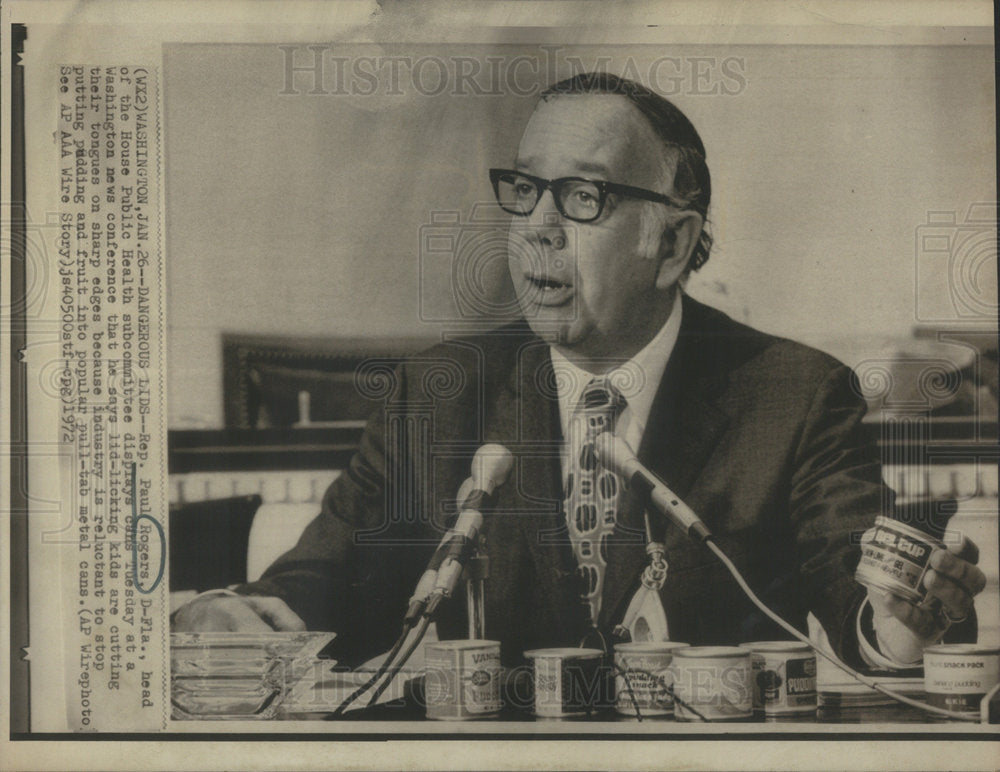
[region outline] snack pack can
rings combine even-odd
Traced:
[[[1000,680],[1000,647],[971,644],[938,644],[924,649],[924,674],[926,695],[929,703],[937,707],[969,714],[979,714],[981,700]]]
[[[500,690],[500,643],[496,641],[478,640],[458,640],[429,643],[425,651],[425,694],[427,718],[439,720],[466,720],[495,716],[501,709]]]
[[[603,662],[604,654],[601,650],[580,648],[550,648],[527,651],[524,656],[533,661],[534,712],[537,717],[548,719],[561,719],[581,717],[600,709],[607,701],[607,672]]]
[[[751,651],[747,648],[730,646],[697,646],[674,650],[671,666],[675,699],[674,713],[677,720],[738,721],[752,718],[753,712]]]
[[[742,644],[752,650],[752,665],[754,710],[769,716],[812,714],[817,708],[816,676],[817,668],[816,656],[808,644],[795,641],[761,641]]]
[[[672,695],[672,675],[669,667],[673,658],[673,652],[689,644],[678,642],[632,642],[616,644],[614,648],[615,664],[615,708],[620,714],[635,717],[637,708],[641,717],[658,716],[672,716],[674,712],[674,701]]]
[[[869,587],[886,590],[913,601],[920,601],[926,593],[921,582],[928,569],[930,556],[934,549],[945,549],[943,542],[917,529],[891,518],[878,516],[871,534],[862,539],[861,548],[862,553],[855,577],[858,582]]]

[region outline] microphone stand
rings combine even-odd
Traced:
[[[333,715],[341,715],[349,705],[385,675],[384,679],[371,696],[368,705],[374,705],[408,660],[422,640],[441,603],[450,598],[462,576],[466,578],[470,636],[474,639],[485,638],[485,622],[484,581],[488,574],[488,559],[484,551],[485,540],[479,532],[483,521],[483,511],[493,507],[495,490],[505,482],[513,467],[513,457],[509,450],[498,444],[485,444],[477,450],[472,463],[472,475],[460,491],[468,485],[472,491],[466,491],[456,525],[445,537],[420,580],[404,620],[403,631],[387,658],[373,676],[341,703]],[[410,644],[399,653],[409,638]]]
[[[465,570],[468,623],[468,634],[470,640],[485,640],[485,581],[489,576],[489,558],[485,551],[485,537],[480,537],[478,548],[468,561]]]

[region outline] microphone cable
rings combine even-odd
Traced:
[[[341,716],[352,703],[362,694],[373,686],[387,670],[400,651],[413,625],[408,622],[403,625],[402,633],[397,639],[383,663],[370,678],[343,701],[332,714],[333,718]]]
[[[980,723],[976,715],[936,707],[895,692],[856,671],[826,652],[764,604],[751,589],[735,565],[717,544],[711,532],[702,520],[654,474],[642,464],[625,441],[606,431],[599,436],[596,442],[598,457],[605,467],[620,475],[629,486],[636,485],[648,504],[696,541],[705,544],[723,564],[749,599],[769,618],[798,640],[810,646],[813,651],[860,683],[897,701],[935,715],[968,722]]]
[[[716,543],[713,536],[708,536],[704,541],[726,568],[749,599],[772,620],[800,641],[807,644],[818,654],[842,671],[864,685],[897,701],[936,715],[968,722],[979,723],[978,716],[936,707],[893,691],[856,671],[818,646],[796,628],[781,617],[760,600],[747,583],[735,565]]]
[[[396,665],[389,672],[384,681],[373,694],[366,707],[372,707],[380,696],[385,691],[402,669],[422,640],[428,628],[431,621],[430,617],[425,615],[421,619],[417,627],[412,641],[406,649]]]
[[[505,483],[513,468],[513,456],[506,447],[489,442],[478,449],[472,461],[471,477],[467,483],[472,490],[466,492],[464,483],[458,497],[463,500],[456,528],[460,531],[438,549],[439,562],[434,567],[438,576],[429,595],[410,607],[405,622],[412,628],[416,613],[421,615],[411,642],[391,670],[388,670],[388,660],[370,682],[373,683],[386,672],[384,680],[369,699],[368,707],[374,705],[405,665],[419,645],[435,616],[440,603],[450,597],[463,571],[468,558],[476,547],[476,537],[482,525],[483,513],[494,506],[496,489]],[[410,629],[404,626],[404,634],[398,643],[401,647]]]

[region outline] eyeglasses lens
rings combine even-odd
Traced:
[[[560,208],[563,214],[573,219],[584,221],[595,219],[599,214],[601,207],[601,196],[599,188],[593,183],[581,180],[566,180],[554,186],[554,193],[558,196]],[[532,213],[539,199],[539,188],[533,181],[520,175],[508,174],[498,177],[496,189],[498,201],[502,208],[513,214],[528,215]]]

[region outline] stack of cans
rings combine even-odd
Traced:
[[[623,717],[695,721],[748,721],[756,714],[773,721],[816,714],[816,658],[809,644],[792,641],[758,641],[736,646],[696,646],[670,641],[617,644],[614,649],[613,682],[605,653],[597,648],[551,648],[526,651],[523,656],[531,662],[532,704],[536,718],[562,720],[592,716],[612,707]],[[500,645],[497,641],[466,640],[437,642],[427,645],[425,687],[428,719],[462,720],[497,717],[502,707]],[[957,664],[936,665],[937,648],[942,649],[941,657],[964,657],[963,662],[984,661],[982,682],[973,693],[937,674],[933,683],[942,705],[965,710],[997,680],[998,651],[967,651],[937,647],[928,650],[928,690],[933,699],[931,675],[945,670],[950,677],[957,672]],[[962,666],[963,676],[977,667],[975,663]]]

